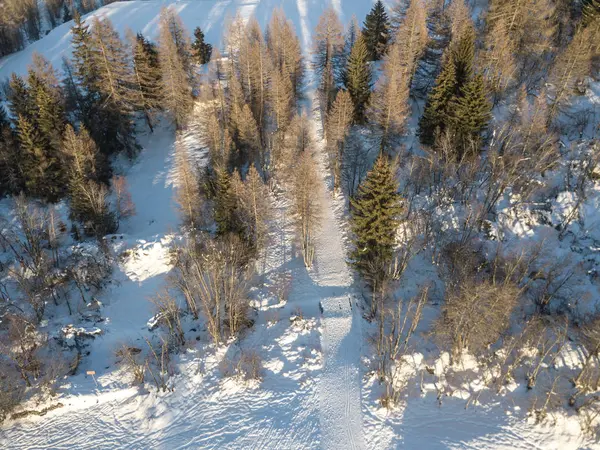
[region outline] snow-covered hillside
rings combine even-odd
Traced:
[[[345,200],[332,189],[315,100],[316,81],[309,73],[304,110],[309,117],[320,179],[319,197],[322,224],[317,233],[314,268],[306,269],[297,248],[288,198],[277,188],[273,194],[275,213],[269,231],[269,248],[257,276],[262,282],[252,289],[255,324],[241,339],[216,348],[190,329],[184,351],[173,358],[169,391],[131,389],[129,375],[115,364],[115,353],[122,344],[145,346],[143,339],[151,335],[149,323],[156,311],[149,298],[167,285],[172,266],[170,248],[181,239],[177,207],[173,197],[177,178],[174,155],[177,144],[204,166],[207,154],[194,127],[177,133],[167,124],[158,125],[156,133],[137,136],[143,149],[133,164],[122,164],[137,212],[109,241],[111,252],[119,259],[111,283],[99,297],[104,321],[97,325],[103,333],[90,342],[76,376],[66,378],[57,395],[47,403],[61,405],[41,417],[32,416],[3,423],[0,429],[0,446],[13,449],[86,448],[102,449],[257,448],[288,449],[321,448],[333,449],[392,448],[563,449],[594,448],[594,442],[582,434],[577,418],[557,414],[555,421],[538,424],[526,417],[527,410],[525,386],[509,386],[516,391],[482,405],[465,406],[467,392],[479,389],[466,383],[461,392],[440,401],[436,375],[409,382],[403,407],[393,412],[381,407],[377,395],[377,381],[368,367],[371,325],[364,318],[360,306],[362,294],[345,259],[348,248]],[[314,30],[323,11],[331,5],[345,24],[355,15],[361,21],[373,5],[368,0],[232,0],[142,1],[115,2],[88,15],[109,18],[123,37],[128,29],[156,39],[161,7],[174,7],[190,32],[198,25],[204,30],[207,41],[220,48],[227,24],[237,13],[246,19],[253,16],[265,27],[275,9],[280,7],[295,26],[307,60],[310,56]],[[25,74],[35,51],[44,55],[58,68],[71,53],[70,23],[58,27],[22,51],[0,60],[0,81],[14,73]],[[539,223],[510,215],[515,211],[507,206],[504,216],[490,232],[505,233],[513,242],[536,233]],[[241,380],[229,375],[235,362],[250,351],[258,353],[263,363],[262,382]],[[590,242],[598,242],[600,190],[586,201],[586,256],[600,258]],[[435,277],[418,257],[410,265],[406,292]],[[413,354],[414,367],[419,366],[435,349],[429,345]],[[570,202],[566,193],[556,199],[555,215]],[[439,215],[447,214],[450,229],[459,213],[450,208]],[[448,361],[443,356],[435,360],[437,374]],[[587,282],[590,293],[599,288]],[[478,370],[475,363],[465,370]]]

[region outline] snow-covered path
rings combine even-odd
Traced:
[[[315,263],[310,275],[313,282],[318,288],[320,302],[322,309],[322,329],[321,342],[324,360],[324,366],[319,387],[320,417],[322,440],[322,448],[331,449],[360,449],[365,448],[361,407],[360,380],[359,368],[362,339],[359,316],[355,317],[352,306],[355,302],[352,285],[352,277],[346,261],[346,251],[342,238],[342,234],[332,193],[328,188],[329,175],[320,131],[321,121],[315,103],[316,95],[313,89],[309,93],[312,128],[321,183],[318,193],[321,207],[320,227],[316,235]]]

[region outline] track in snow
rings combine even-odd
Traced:
[[[322,440],[322,448],[355,450],[365,448],[361,403],[359,365],[360,361],[362,337],[360,329],[360,318],[354,316],[352,306],[354,299],[352,287],[352,277],[346,261],[346,254],[331,192],[327,188],[328,171],[324,151],[323,141],[320,137],[321,122],[315,107],[316,94],[313,88],[309,93],[312,133],[316,144],[318,165],[322,183],[319,190],[321,209],[321,225],[316,235],[315,265],[310,275],[319,292],[323,316],[322,320],[323,328],[321,339],[324,362],[324,367],[319,387],[320,417]]]

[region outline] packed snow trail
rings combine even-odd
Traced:
[[[314,267],[310,274],[313,281],[319,288],[323,329],[321,339],[324,362],[324,367],[319,386],[322,448],[329,449],[361,449],[365,447],[361,406],[360,381],[360,361],[362,337],[360,329],[360,317],[354,317],[352,305],[355,301],[353,293],[351,273],[346,261],[346,252],[332,194],[327,187],[329,177],[323,143],[320,132],[321,122],[315,103],[316,93],[312,89],[308,94],[310,102],[311,124],[321,182],[319,191],[321,208],[320,225],[316,235],[315,262]]]

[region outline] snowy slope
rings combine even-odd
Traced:
[[[146,324],[153,312],[147,297],[164,287],[169,270],[168,248],[177,237],[178,220],[173,199],[173,156],[176,134],[165,126],[155,134],[139,137],[143,150],[136,164],[124,169],[137,212],[113,243],[116,252],[123,254],[114,283],[101,298],[106,318],[105,334],[90,345],[91,357],[84,359],[80,371],[96,370],[96,380],[82,374],[68,379],[58,398],[64,406],[45,415],[4,424],[0,432],[0,448],[255,448],[260,449],[333,448],[348,449],[371,448],[515,448],[574,449],[586,446],[576,422],[565,422],[554,428],[537,427],[508,412],[506,403],[465,410],[462,399],[449,399],[440,407],[434,395],[420,396],[415,386],[409,391],[406,408],[393,414],[379,408],[369,393],[373,380],[365,380],[361,357],[368,336],[362,330],[364,323],[359,310],[350,306],[357,298],[346,259],[340,201],[330,193],[322,146],[317,137],[320,118],[311,117],[323,186],[319,191],[322,207],[322,226],[317,235],[315,268],[307,272],[296,251],[286,199],[277,198],[276,216],[270,249],[262,273],[267,291],[280,276],[292,276],[289,300],[280,304],[261,291],[257,309],[261,310],[253,331],[243,339],[243,346],[259,351],[265,367],[261,386],[246,385],[222,376],[221,360],[235,357],[242,350],[234,343],[218,350],[192,342],[177,360],[178,373],[173,380],[174,393],[141,393],[129,387],[123,374],[114,367],[114,350],[125,340],[136,342],[149,333]],[[361,21],[372,5],[368,0],[201,0],[174,2],[140,1],[113,3],[87,16],[109,17],[123,35],[128,28],[156,38],[159,10],[170,3],[190,30],[200,25],[211,43],[219,43],[228,20],[239,12],[244,18],[254,14],[264,27],[274,8],[281,7],[293,23],[308,57],[314,28],[322,11],[331,4],[345,23],[355,14]],[[57,67],[70,52],[70,24],[64,24],[21,52],[0,60],[0,80],[14,72],[25,73],[34,51],[42,53]],[[189,151],[202,158],[203,153],[194,130],[178,137]],[[299,309],[304,319],[290,323],[289,316]]]

